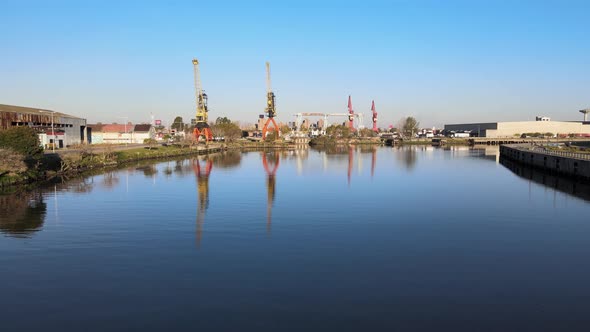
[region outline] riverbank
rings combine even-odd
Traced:
[[[96,168],[122,165],[129,162],[141,160],[173,158],[182,156],[207,154],[222,151],[226,148],[224,144],[210,144],[208,145],[199,145],[186,147],[175,145],[162,145],[155,147],[147,147],[130,149],[126,149],[118,151],[107,149],[97,154],[91,152],[85,151],[77,153],[58,153],[60,164],[60,170],[52,169],[58,173],[66,174],[70,172],[78,172]]]
[[[164,145],[153,147],[141,147],[131,148],[125,147],[121,150],[117,150],[118,146],[111,146],[94,148],[90,147],[73,150],[64,150],[53,153],[45,153],[33,170],[9,176],[0,177],[0,190],[5,191],[15,187],[26,187],[51,180],[56,177],[71,177],[92,170],[120,166],[130,162],[153,159],[165,159],[193,155],[209,154],[224,151],[227,147],[223,144],[210,144],[206,146],[202,145],[192,146]]]

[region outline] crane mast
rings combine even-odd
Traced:
[[[266,61],[266,70],[267,98],[267,105],[266,112],[269,118],[274,118],[276,114],[275,101],[275,96],[273,91],[272,90],[271,80],[270,67],[270,63]]]
[[[207,94],[203,92],[201,84],[199,66],[199,61],[195,58],[192,60],[194,72],[194,80],[196,100],[196,125],[194,131],[194,135],[197,140],[203,135],[206,141],[211,141],[213,138],[212,132],[208,124],[208,99]]]
[[[354,112],[351,99],[351,97],[349,94],[348,103],[348,109],[349,129],[352,131],[354,131],[353,121],[354,117]]]
[[[377,113],[375,109],[375,105],[374,101],[372,101],[372,105],[371,109],[372,113],[373,126],[373,130],[374,132],[378,132],[377,123]]]
[[[262,132],[263,139],[266,139],[267,133],[270,130],[274,130],[278,135],[278,127],[274,119],[276,115],[275,96],[274,92],[272,91],[270,71],[270,63],[266,61],[266,73],[267,95],[267,103],[265,111],[267,115],[267,120],[264,125]],[[271,123],[274,125],[274,128],[268,128]]]

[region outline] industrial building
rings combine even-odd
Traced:
[[[129,123],[125,124],[91,124],[87,125],[92,129],[92,135],[91,142],[94,144],[101,144],[105,143],[116,144],[125,144],[129,143],[134,144],[142,144],[145,139],[155,139],[156,135],[154,126],[150,124],[136,124]]]
[[[36,130],[39,135],[40,142],[46,148],[54,144],[55,148],[60,148],[83,143],[88,143],[89,133],[85,119],[58,112],[51,110],[0,104],[0,130],[4,130],[12,127],[23,126],[27,126]]]
[[[526,133],[548,133],[559,136],[573,135],[578,136],[590,136],[590,122],[582,121],[551,121],[549,117],[538,116],[535,121],[500,122],[484,123],[450,124],[444,126],[444,129],[447,134],[455,132],[470,132],[472,136],[494,138],[519,136]]]

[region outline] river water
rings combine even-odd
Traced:
[[[561,179],[497,159],[497,150],[475,150],[463,147],[444,149],[430,147],[380,148],[344,147],[327,151],[309,150],[233,153],[195,159],[132,165],[125,168],[53,185],[28,193],[0,196],[0,317],[3,331],[113,331],[199,330],[207,331],[400,330],[499,331],[586,330],[590,323],[590,187],[584,183]]]

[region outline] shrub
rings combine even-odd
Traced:
[[[0,148],[11,149],[22,154],[26,157],[38,159],[43,155],[43,149],[40,145],[40,142],[37,133],[31,128],[22,126],[24,127],[13,127],[6,130],[0,131]]]
[[[143,143],[147,145],[150,150],[157,144],[157,141],[155,139],[151,138],[147,138],[145,139],[144,139]]]
[[[277,132],[273,130],[274,131],[268,131],[266,136],[265,139],[266,142],[273,142],[277,140],[278,138]]]
[[[4,149],[0,148],[0,154],[3,158],[0,158],[0,177],[4,175],[15,175],[23,173],[27,171],[27,166],[24,161],[25,157],[20,153],[10,149]]]

